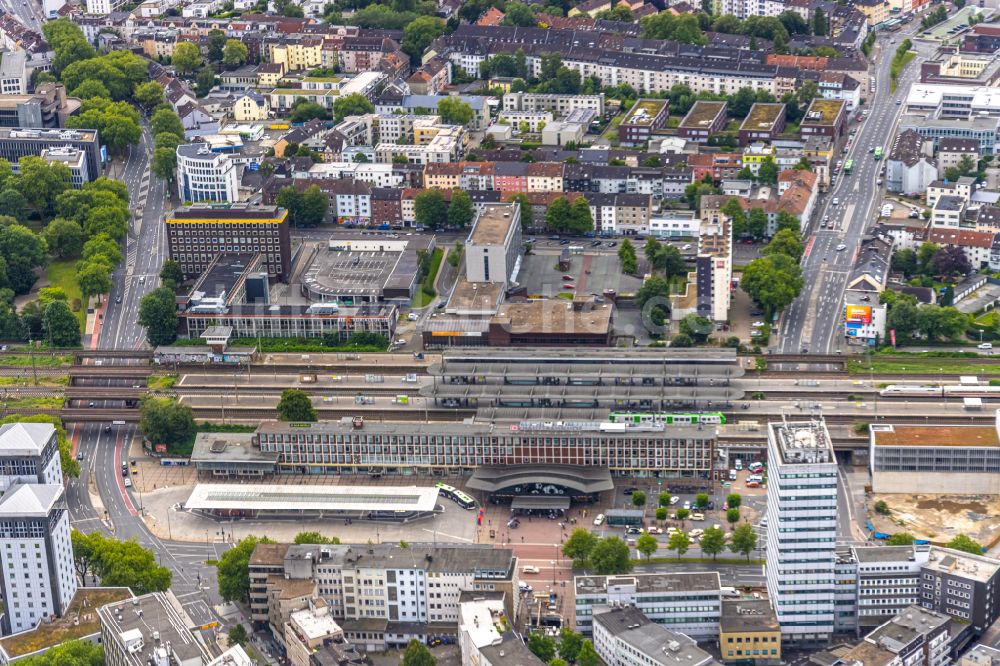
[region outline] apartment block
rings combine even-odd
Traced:
[[[835,582],[837,499],[838,490],[837,465],[828,431],[823,420],[771,422],[768,426],[768,485],[767,492],[768,518],[766,552],[768,567],[767,585],[785,640],[797,642],[824,642],[834,632],[835,610]]]
[[[927,562],[921,567],[920,603],[922,607],[955,617],[958,621],[968,625],[973,633],[980,634],[1000,617],[1000,561],[988,557],[974,555],[956,550],[931,546]]]
[[[258,626],[269,625],[273,631],[281,631],[298,610],[309,608],[313,597],[321,599],[327,610],[323,613],[341,628],[344,639],[369,651],[380,651],[390,647],[403,647],[412,637],[424,641],[439,635],[457,637],[457,626],[460,620],[460,600],[464,592],[503,593],[506,616],[513,617],[519,602],[516,561],[511,550],[469,545],[410,544],[406,550],[391,542],[387,544],[320,546],[261,544],[250,560],[250,599],[251,617]],[[272,599],[286,588],[290,591],[283,594],[290,601],[276,610]],[[331,635],[330,620],[321,620],[327,627],[322,633]]]
[[[740,146],[745,146],[757,142],[772,142],[784,129],[786,118],[786,109],[784,103],[767,103],[757,102],[751,108],[741,125],[738,133]]]
[[[724,662],[750,663],[756,666],[767,666],[781,663],[781,631],[771,601],[767,599],[723,599],[719,633],[719,649]]]
[[[677,129],[677,135],[699,143],[707,143],[710,136],[723,130],[728,120],[727,111],[728,106],[726,102],[697,100],[681,121]]]
[[[620,144],[628,146],[634,146],[643,145],[651,139],[654,133],[665,126],[669,113],[669,103],[665,100],[640,98],[634,104],[618,126],[618,133]]]
[[[0,426],[0,493],[15,484],[40,484],[61,485],[63,481],[56,431],[54,425],[42,423],[13,423]]]
[[[614,606],[594,608],[592,640],[595,650],[605,663],[617,666],[672,666],[679,663],[688,666],[718,666],[718,662],[707,652],[698,647],[696,641],[684,634],[653,622],[639,608]]]
[[[908,607],[920,603],[920,588],[921,568],[928,560],[929,550],[927,546],[852,546],[846,559],[852,564],[856,577],[854,593],[856,600],[856,630],[862,632],[887,621],[904,611]]]

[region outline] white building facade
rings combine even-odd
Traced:
[[[826,642],[834,631],[835,609],[835,578],[838,480],[837,465],[828,431],[823,420],[770,423],[768,430],[768,518],[766,547],[767,585],[785,641]]]
[[[213,152],[203,145],[197,144],[185,144],[177,147],[177,171],[178,193],[181,201],[194,203],[207,202],[215,202],[220,203],[237,201],[239,194],[239,182],[236,165],[227,154]]]

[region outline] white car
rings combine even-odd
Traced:
[[[599,514],[594,518],[593,522],[594,526],[601,526],[603,523],[605,518],[604,514]]]
[[[677,496],[672,496],[670,499],[670,504],[673,505],[677,504],[680,500],[681,499]]]
[[[993,346],[991,343],[982,343],[978,345],[978,349],[983,350],[992,350]]]
[[[407,319],[410,321],[415,321],[420,317],[415,313],[412,312],[407,315]]]
[[[131,478],[126,477],[123,482],[125,487],[128,488],[132,487],[132,483]]]
[[[689,510],[691,509],[691,502],[689,501],[685,501],[683,507],[684,509]]]
[[[759,328],[764,326],[764,322],[758,321],[754,322],[750,325],[754,328]]]
[[[525,565],[522,569],[522,573],[527,574],[538,574],[540,571],[539,567],[532,565]]]
[[[847,246],[844,244],[840,244],[836,246],[836,251],[841,251],[845,250]]]

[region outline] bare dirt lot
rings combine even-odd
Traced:
[[[937,543],[945,543],[958,534],[965,534],[985,546],[992,546],[1000,537],[1000,496],[977,495],[973,496],[884,494],[869,497],[868,512],[876,531],[891,534],[902,531],[911,532],[917,539],[927,539]],[[885,501],[891,511],[891,516],[880,516],[874,510],[874,504],[880,500]]]

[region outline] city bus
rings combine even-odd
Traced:
[[[438,488],[440,494],[452,500],[464,509],[471,510],[476,508],[476,501],[463,492],[453,487],[442,482],[439,482],[434,485]]]
[[[853,170],[853,159],[847,159],[844,164],[843,168],[845,175],[850,175]]]
[[[880,160],[882,156],[882,150],[883,150],[882,146],[877,146],[874,151],[874,159],[876,160]]]

